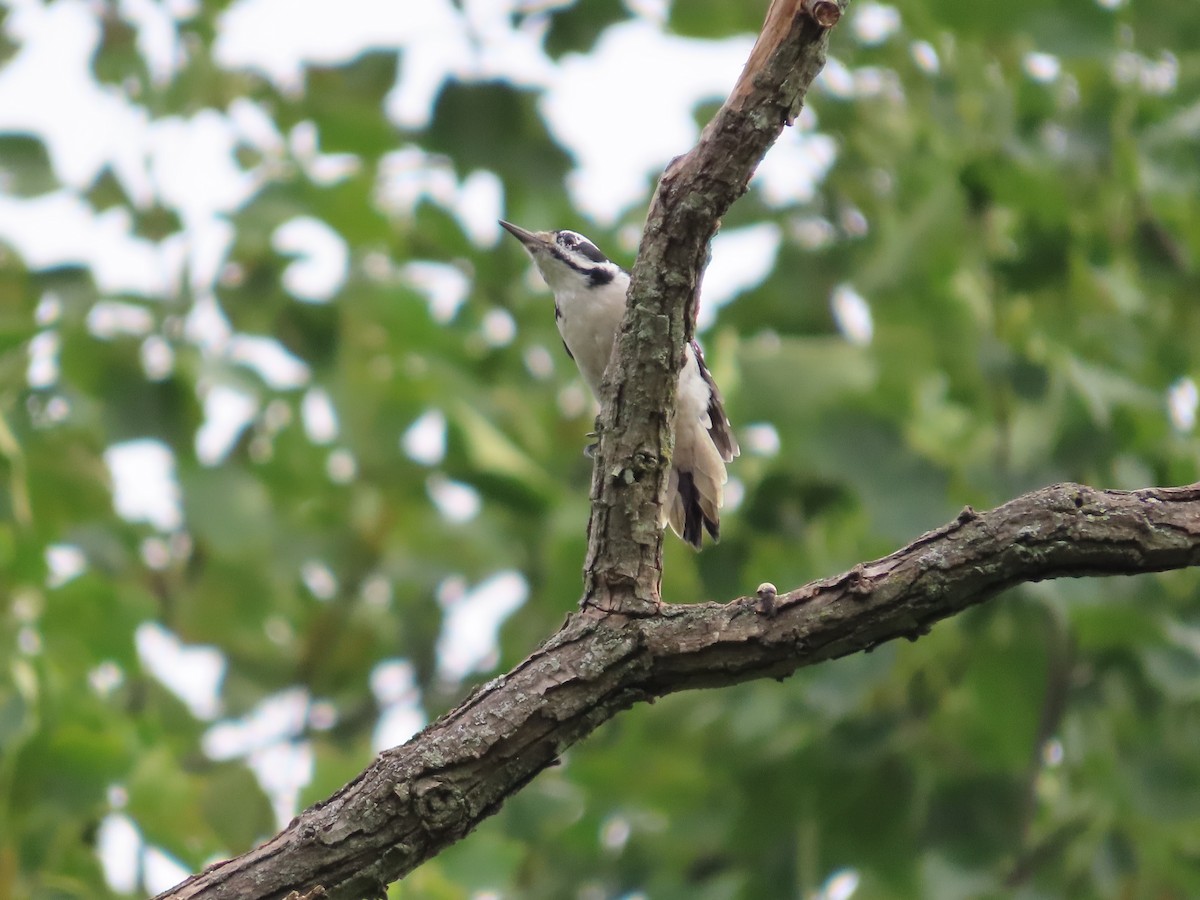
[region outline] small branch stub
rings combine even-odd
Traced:
[[[803,11],[819,25],[824,28],[831,28],[839,22],[842,14],[842,10],[839,4],[833,0],[803,0],[801,7]]]
[[[778,594],[776,586],[768,581],[760,584],[756,592],[759,603],[759,609],[760,613],[765,615],[769,618],[774,617],[776,610],[775,602]]]
[[[457,825],[469,816],[465,798],[457,785],[434,778],[427,778],[418,783],[414,792],[417,812],[427,830],[435,833],[448,830]]]

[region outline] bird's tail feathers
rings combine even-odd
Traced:
[[[720,536],[720,521],[719,512],[723,502],[723,487],[727,479],[725,462],[706,429],[695,427],[677,429],[675,450],[664,509],[664,516],[675,533],[697,550],[701,549],[705,530],[715,542]]]

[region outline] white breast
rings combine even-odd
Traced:
[[[554,294],[559,313],[557,323],[561,336],[593,394],[598,397],[600,383],[613,350],[615,336],[624,313],[629,280],[627,275],[621,273],[609,284],[597,287],[586,287],[572,283]]]

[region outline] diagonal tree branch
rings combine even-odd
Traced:
[[[744,193],[754,169],[784,127],[794,121],[809,85],[824,63],[828,26],[836,23],[847,0],[772,0],[761,32],[737,84],[692,151],[667,168],[651,206],[630,291],[629,306],[606,383],[594,475],[583,611],[511,673],[477,690],[464,703],[402,747],[387,752],[334,797],[307,810],[276,838],[238,858],[216,865],[161,896],[165,898],[280,898],[324,887],[333,898],[372,895],[465,834],[571,745],[619,710],[650,694],[646,680],[656,653],[646,654],[654,628],[709,630],[703,606],[696,617],[665,616],[649,629],[620,630],[618,613],[640,615],[658,610],[663,535],[658,523],[671,447],[670,425],[683,346],[694,328],[694,305],[710,241],[725,210]]]
[[[638,702],[685,689],[723,686],[759,677],[783,677],[803,666],[865,650],[898,637],[916,638],[933,624],[1016,584],[1054,578],[1145,573],[1200,565],[1200,485],[1121,492],[1065,484],[1034,491],[982,515],[966,508],[958,518],[890,555],[778,595],[770,610],[758,598],[742,597],[725,604],[671,605],[654,617],[598,617],[582,611],[512,671],[478,688],[460,705],[404,745],[386,752],[330,799],[305,811],[276,837],[240,858],[216,864],[159,898],[228,898],[276,900],[323,885],[329,897],[376,896],[383,887],[467,834],[562,753],[615,714]]]
[[[695,148],[669,165],[652,200],[632,276],[627,309],[604,385],[591,493],[592,505],[582,605],[599,613],[655,614],[660,597],[663,534],[659,515],[669,469],[676,387],[685,343],[692,337],[699,286],[711,241],[725,212],[744,192],[757,165],[784,128],[795,120],[810,84],[824,64],[829,24],[836,23],[842,8],[832,0],[773,0],[754,48],[730,96],[704,130]]]

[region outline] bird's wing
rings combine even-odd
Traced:
[[[728,462],[740,455],[740,448],[733,434],[729,420],[724,410],[723,399],[719,389],[706,365],[701,347],[697,341],[692,339],[691,346],[700,374],[709,391],[709,399],[707,407],[707,425],[709,435],[724,461]]]
[[[675,421],[675,447],[663,516],[676,533],[695,548],[701,549],[704,530],[715,540],[720,538],[719,510],[723,502],[723,487],[727,479],[725,464],[738,455],[739,449],[724,409],[719,391],[705,365],[699,345],[693,341],[685,352],[684,366],[680,373],[677,411]]]

